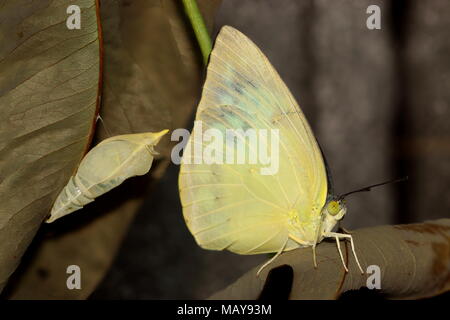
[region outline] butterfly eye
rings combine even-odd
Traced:
[[[333,216],[338,214],[340,210],[340,204],[336,201],[330,201],[328,205],[328,212]]]

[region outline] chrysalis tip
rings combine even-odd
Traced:
[[[169,129],[165,129],[161,131],[154,134],[155,136],[155,144],[159,142],[159,141],[165,134],[169,132]]]

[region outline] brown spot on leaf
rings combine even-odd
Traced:
[[[443,279],[440,283],[439,287],[444,288],[450,284],[450,237],[446,243],[437,243],[435,242],[431,244],[435,257],[433,261],[432,268],[432,273],[436,278]]]
[[[405,240],[405,242],[411,245],[416,246],[420,246],[420,243],[416,241],[412,240]]]
[[[48,270],[44,268],[39,268],[35,271],[37,271],[38,276],[40,279],[45,280],[47,277],[48,279],[49,274]]]

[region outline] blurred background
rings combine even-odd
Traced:
[[[408,182],[378,188],[366,193],[360,193],[348,198],[348,213],[342,225],[350,229],[386,224],[410,223],[450,216],[450,72],[450,2],[443,0],[398,0],[392,1],[308,0],[223,0],[215,18],[215,35],[223,24],[235,27],[252,39],[268,57],[295,96],[313,128],[331,167],[336,192],[341,193],[371,184],[408,175]],[[111,268],[91,298],[96,299],[148,299],[205,298],[228,285],[252,267],[265,260],[267,256],[239,256],[231,253],[207,251],[198,247],[184,224],[178,194],[177,178],[179,166],[171,165],[140,210]],[[370,30],[366,28],[367,7],[373,3],[381,7],[381,30]]]

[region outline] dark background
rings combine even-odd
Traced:
[[[268,57],[297,99],[311,124],[331,167],[337,194],[374,183],[408,175],[409,181],[354,195],[348,199],[348,212],[343,225],[350,229],[385,224],[418,222],[450,216],[450,192],[450,2],[445,0],[397,0],[393,1],[339,0],[308,1],[290,0],[224,0],[216,18],[216,30],[225,25],[234,26],[253,40]],[[226,286],[252,267],[265,260],[267,256],[240,256],[226,252],[207,251],[198,247],[184,224],[178,194],[177,177],[179,167],[171,165],[146,202],[132,225],[113,266],[91,298],[98,299],[146,299],[205,298]],[[372,4],[380,5],[382,12],[381,30],[368,30],[366,26],[366,8]]]

